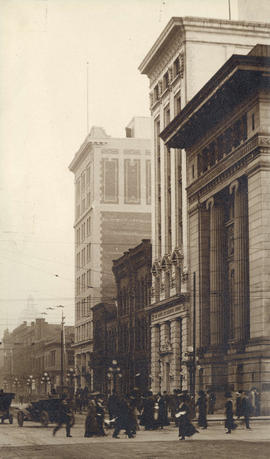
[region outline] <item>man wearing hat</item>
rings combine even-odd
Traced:
[[[227,428],[227,430],[226,434],[230,434],[232,430],[234,430],[237,426],[234,421],[233,414],[233,406],[232,395],[230,392],[226,392],[225,395],[226,400],[225,405],[225,413],[226,417],[225,424],[225,428]]]

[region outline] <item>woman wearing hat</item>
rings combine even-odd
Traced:
[[[225,395],[226,400],[225,407],[225,413],[226,417],[225,424],[225,428],[227,428],[227,432],[225,433],[230,434],[232,429],[233,431],[237,426],[235,423],[233,416],[233,406],[232,395],[230,392],[226,392]]]
[[[186,395],[182,395],[180,399],[179,411],[176,415],[177,420],[178,418],[179,432],[179,440],[185,440],[185,436],[189,437],[198,432],[189,419],[190,409],[188,405],[188,398]]]

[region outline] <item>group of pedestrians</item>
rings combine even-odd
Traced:
[[[106,436],[104,425],[113,429],[112,437],[117,439],[121,430],[130,438],[134,438],[142,426],[146,430],[155,430],[169,425],[172,420],[178,428],[180,441],[199,432],[192,423],[197,410],[198,414],[197,423],[199,428],[204,429],[208,428],[207,415],[214,414],[216,399],[214,391],[199,391],[197,401],[189,395],[188,391],[175,390],[173,394],[169,395],[165,392],[154,395],[150,390],[142,395],[135,391],[125,396],[113,392],[105,405],[105,398],[99,393],[94,394],[88,393],[87,402],[87,412],[85,422],[85,437]],[[252,388],[249,392],[239,390],[234,396],[229,392],[225,392],[225,423],[226,433],[230,434],[237,426],[234,418],[234,414],[238,419],[243,418],[246,428],[250,429],[249,421],[250,415],[259,415],[259,395],[256,389]],[[59,422],[53,432],[54,436],[64,423],[66,427],[66,435],[70,438],[70,417],[72,401],[64,397],[59,414]],[[109,420],[105,421],[105,413],[107,409],[109,416]]]

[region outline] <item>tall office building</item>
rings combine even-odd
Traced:
[[[189,253],[192,248],[189,238],[192,234],[192,227],[188,232],[186,160],[185,149],[166,148],[159,134],[192,98],[218,69],[233,53],[247,54],[256,43],[270,43],[270,25],[258,23],[189,17],[173,17],[165,28],[144,59],[138,69],[150,79],[150,105],[152,120],[152,131],[154,135],[152,149],[152,261],[153,284],[154,290],[150,309],[151,315],[151,368],[152,388],[154,392],[166,390],[170,392],[174,389],[181,387],[186,389],[194,386],[194,379],[192,362],[189,357],[193,358],[193,336],[190,318],[192,314],[190,291],[192,291],[191,273],[189,263]]]
[[[91,365],[91,357],[93,353],[93,319],[92,308],[95,304],[103,302],[111,302],[116,295],[114,279],[112,271],[112,260],[118,258],[123,252],[151,235],[151,166],[150,143],[150,119],[143,117],[135,117],[126,128],[126,138],[111,138],[101,127],[93,127],[69,166],[75,177],[75,288],[75,363],[78,383],[82,386],[88,385],[91,390],[93,386],[93,369]]]

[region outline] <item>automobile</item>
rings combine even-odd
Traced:
[[[58,415],[61,403],[62,403],[61,399],[57,398],[49,398],[47,399],[42,399],[29,403],[26,408],[19,409],[17,413],[17,420],[19,427],[22,427],[25,421],[39,422],[44,426],[48,426],[49,423],[54,423],[58,421]],[[74,425],[75,419],[74,415],[75,414],[71,413],[71,427]]]
[[[0,391],[0,414],[1,424],[3,424],[5,419],[8,419],[10,424],[14,423],[13,422],[13,416],[10,412],[10,406],[12,401],[15,396],[15,394],[13,393],[6,393],[2,391]]]

